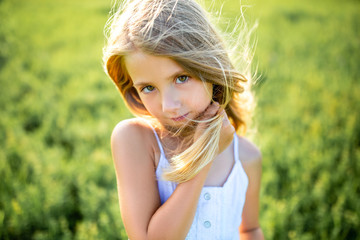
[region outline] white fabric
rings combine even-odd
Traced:
[[[248,178],[243,168],[238,156],[238,139],[235,133],[234,135],[234,151],[235,161],[233,168],[224,185],[220,187],[204,186],[200,196],[196,212],[192,225],[186,239],[193,240],[207,240],[211,239],[228,240],[232,240],[239,239],[239,228],[242,218],[242,214],[248,182]],[[158,188],[162,204],[167,200],[174,191],[177,185],[176,183],[168,181],[163,181],[161,177],[163,169],[169,167],[169,163],[165,156],[163,148],[155,131],[154,131],[161,153],[160,159],[156,171],[156,176],[158,180]]]

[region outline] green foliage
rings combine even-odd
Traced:
[[[103,30],[110,8],[110,1],[94,0],[83,2],[66,0],[59,2],[47,0],[1,0],[0,5],[0,109],[2,113],[0,120],[0,239],[128,239],[121,221],[117,199],[116,182],[111,157],[109,140],[112,129],[118,121],[131,116],[124,106],[112,83],[101,70],[101,51],[104,43]],[[261,224],[267,239],[360,239],[360,103],[360,67],[360,1],[312,1],[256,0],[246,13],[250,17],[259,18],[259,27],[256,32],[258,41],[255,58],[261,76],[255,88],[258,104],[255,120],[259,130],[253,141],[261,147],[263,155],[263,173],[261,197]],[[224,3],[223,12],[228,17],[238,15],[239,1],[230,1]]]
[[[110,2],[96,1],[80,3],[71,1],[54,2],[42,0],[34,1],[5,1],[0,1],[0,14],[2,21],[0,25],[0,78],[1,82],[0,95],[1,108],[0,129],[1,155],[0,168],[0,239],[121,239],[126,237],[121,220],[117,199],[115,175],[113,169],[109,144],[111,131],[116,122],[129,116],[113,86],[102,71],[101,58],[103,42],[103,29],[110,6]]]
[[[270,239],[360,239],[360,162],[360,144],[359,112],[360,89],[359,82],[360,70],[358,66],[360,59],[360,33],[358,28],[360,21],[360,6],[358,2],[344,2],[326,1],[314,2],[306,1],[286,3],[282,1],[268,3],[263,1],[253,8],[259,12],[260,22],[258,33],[257,57],[262,78],[256,89],[258,100],[257,114],[258,134],[255,139],[263,151],[263,181],[261,218],[264,230]]]

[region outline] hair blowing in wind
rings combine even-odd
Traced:
[[[107,44],[104,49],[104,67],[106,72],[117,87],[130,111],[136,116],[150,118],[151,116],[142,103],[125,66],[124,57],[133,52],[139,50],[150,55],[167,57],[173,60],[187,72],[203,82],[211,83],[213,87],[212,101],[220,103],[221,109],[225,109],[231,123],[239,135],[244,135],[248,127],[254,105],[253,95],[250,88],[252,76],[251,69],[252,53],[250,43],[250,31],[243,19],[242,14],[231,34],[225,34],[218,30],[197,2],[190,0],[135,0],[133,1],[124,1],[121,6],[114,6],[115,11],[107,24]],[[223,119],[221,113],[205,121],[195,119],[188,124],[206,124],[206,129],[199,139],[188,141],[187,137],[184,142],[190,143],[185,150],[174,155],[171,160],[171,168],[162,176],[167,180],[177,182],[184,182],[192,178],[216,156]],[[230,37],[236,33],[237,38]]]

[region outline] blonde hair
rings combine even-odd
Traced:
[[[191,75],[203,81],[213,84],[213,100],[219,103],[226,112],[232,124],[240,135],[245,134],[254,104],[250,87],[251,79],[250,68],[251,58],[249,52],[248,39],[237,39],[234,49],[238,59],[234,62],[241,63],[242,73],[234,67],[223,40],[199,4],[192,0],[127,0],[120,6],[114,6],[115,10],[106,27],[108,34],[107,44],[104,48],[104,55],[103,59],[106,72],[115,84],[123,97],[128,108],[134,115],[142,117],[150,116],[140,98],[125,67],[124,60],[125,56],[137,50],[157,56],[163,56],[172,59]],[[187,146],[186,150],[174,156],[171,160],[171,168],[162,176],[167,180],[181,183],[191,179],[205,166],[216,157],[222,123],[222,116],[218,115],[206,121],[209,126],[198,140]],[[246,25],[236,25],[243,30]]]

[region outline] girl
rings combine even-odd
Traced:
[[[129,239],[240,239],[264,239],[258,221],[261,165],[261,154],[255,146],[243,137],[250,114],[252,98],[249,89],[249,78],[235,69],[223,42],[199,5],[192,0],[134,0],[125,2],[112,17],[107,45],[104,49],[104,63],[106,71],[121,93],[128,107],[138,118],[123,121],[118,124],[113,131],[111,142],[114,164],[116,172],[121,215]]]

